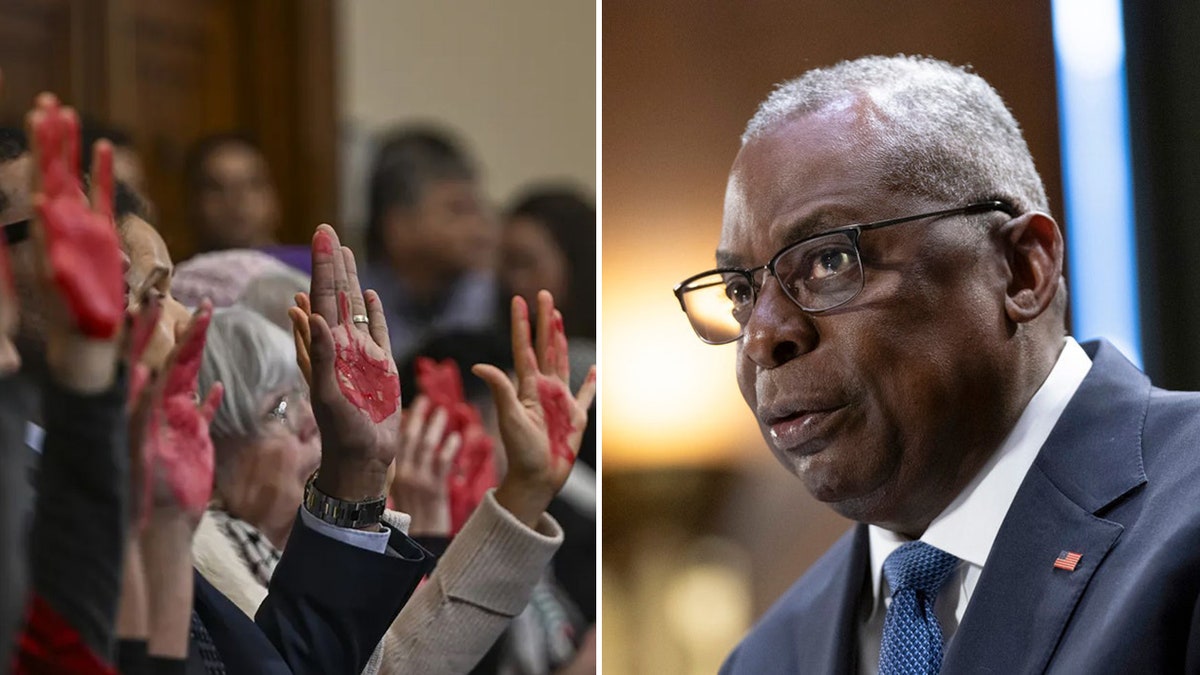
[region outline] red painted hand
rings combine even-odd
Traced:
[[[451,410],[460,403],[465,401],[460,371],[457,364],[451,359],[446,359],[440,363],[427,357],[418,357],[415,361],[415,374],[418,387],[434,406]],[[458,420],[451,419],[449,430],[461,430]]]
[[[127,396],[127,408],[130,418],[129,428],[131,469],[130,490],[135,508],[133,519],[140,527],[145,525],[150,505],[150,492],[147,480],[147,462],[144,439],[146,427],[150,418],[152,403],[147,387],[151,384],[152,371],[142,360],[155,330],[162,311],[161,303],[152,298],[132,317],[132,327],[128,334],[126,362],[130,374]]]
[[[40,224],[40,237],[45,248],[46,275],[57,289],[76,328],[86,337],[107,340],[113,338],[120,327],[126,304],[121,250],[112,219],[112,146],[104,140],[96,144],[94,156],[91,206],[82,191],[79,170],[80,121],[72,109],[60,107],[54,95],[42,94],[28,118],[31,138],[37,166],[34,202]]]
[[[497,500],[527,524],[533,525],[566,480],[573,465],[587,422],[587,412],[596,390],[594,365],[577,394],[572,398],[568,387],[569,367],[567,343],[560,314],[555,310],[550,292],[541,291],[538,296],[538,311],[536,351],[531,340],[528,308],[521,297],[514,297],[512,304],[512,346],[517,381],[515,386],[504,372],[491,365],[478,364],[471,370],[489,385],[499,413],[500,430],[508,462],[508,470],[496,494]]]
[[[461,373],[452,358],[439,363],[431,359],[420,357],[415,362],[417,386],[433,405],[448,412],[447,431],[459,434],[463,444],[455,459],[448,476],[451,534],[456,534],[483,498],[487,490],[496,486],[497,478],[494,457],[494,442],[484,429],[479,411],[465,399]]]
[[[370,418],[372,422],[379,423],[395,413],[399,407],[400,395],[398,375],[395,364],[388,355],[377,353],[381,350],[362,332],[352,327],[349,296],[342,290],[339,294],[339,326],[334,332],[336,355],[335,367],[338,385],[346,399]]]
[[[145,501],[152,501],[154,508],[178,508],[198,520],[211,496],[213,477],[213,448],[209,432],[209,425],[219,406],[223,391],[219,382],[212,387],[206,399],[198,405],[198,376],[205,343],[206,331],[211,319],[212,305],[205,301],[192,319],[184,335],[168,358],[165,369],[143,393],[140,405],[144,407],[144,426],[140,427],[141,448],[145,463],[146,487]]]
[[[398,373],[391,352],[382,306],[375,292],[361,293],[353,254],[338,243],[336,232],[327,225],[321,225],[313,237],[313,271],[310,295],[312,312],[308,317],[312,402],[322,439],[322,459],[316,487],[329,495],[354,502],[386,494],[388,468],[394,458],[400,435],[400,394]],[[298,346],[304,337],[297,333]]]

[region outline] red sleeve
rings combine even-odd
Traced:
[[[78,633],[40,597],[34,596],[29,610],[27,623],[19,641],[12,671],[14,675],[47,675],[61,673],[108,675],[117,675],[115,668],[102,660],[84,644]]]

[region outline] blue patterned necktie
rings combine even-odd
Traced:
[[[888,556],[883,565],[883,570],[891,590],[892,600],[886,612],[880,651],[879,674],[886,675],[936,674],[940,670],[943,651],[942,632],[934,611],[936,595],[952,574],[959,562],[957,558],[923,542],[915,541],[903,545]]]

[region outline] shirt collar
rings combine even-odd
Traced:
[[[920,539],[978,568],[983,567],[1002,523],[1022,482],[1042,446],[1091,367],[1091,361],[1076,341],[1068,335],[1056,363],[1042,385],[1031,399],[1015,425],[997,451],[953,502],[933,520]],[[872,524],[869,529],[872,582],[877,602],[882,593],[882,565],[887,556],[909,540],[903,536]]]

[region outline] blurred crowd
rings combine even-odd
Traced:
[[[177,264],[155,226],[156,208],[130,135],[85,119],[47,93],[34,102],[24,128],[0,129],[0,495],[0,663],[19,673],[595,673],[595,313],[595,209],[586,193],[562,184],[534,186],[498,210],[484,196],[479,164],[451,131],[425,126],[393,129],[380,136],[370,174],[362,255],[341,244],[340,229],[321,224],[306,244],[279,241],[281,206],[266,158],[253,138],[233,130],[196,141],[183,174],[189,223],[201,252]]]

